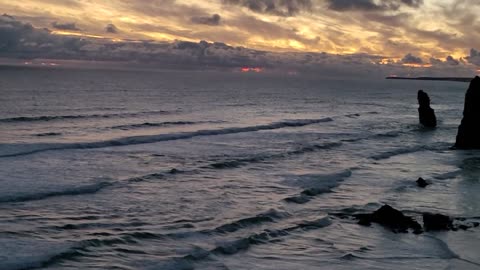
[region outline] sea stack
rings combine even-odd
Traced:
[[[465,103],[464,107],[463,118],[457,134],[455,147],[461,149],[480,149],[480,77],[476,76],[471,82],[466,94],[465,99]]]
[[[422,90],[418,90],[418,97],[419,109],[418,107],[420,122],[421,124],[426,127],[432,128],[436,127],[437,123],[437,122],[434,110],[430,107],[430,99],[427,93]]]

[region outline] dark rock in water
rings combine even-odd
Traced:
[[[424,188],[430,184],[422,178],[420,177],[416,182],[418,187]]]
[[[424,213],[423,216],[424,227],[425,231],[429,231],[448,230],[452,230],[453,228],[453,222],[451,218],[447,216],[439,214],[436,214]]]
[[[437,122],[434,110],[430,107],[430,99],[427,93],[426,94],[423,90],[419,90],[418,93],[418,100],[419,106],[418,110],[419,114],[420,122],[423,126],[432,128],[436,127],[437,123]]]
[[[289,197],[285,199],[283,199],[287,202],[292,203],[303,204],[309,202],[311,199],[312,198],[303,194],[298,196]]]
[[[466,230],[479,227],[478,217],[469,218],[459,217],[454,218],[440,214],[434,214],[426,212],[422,213],[423,219],[423,228],[414,218],[406,216],[400,211],[395,209],[388,205],[384,205],[379,209],[372,213],[352,213],[351,209],[346,209],[340,212],[329,213],[342,219],[356,219],[360,225],[369,226],[373,223],[380,224],[396,233],[407,233],[409,230],[416,234],[422,233],[425,231],[451,231]]]
[[[180,172],[178,169],[174,168],[173,168],[168,172],[171,174],[176,174]]]
[[[388,205],[385,205],[371,214],[359,214],[355,216],[359,219],[359,224],[364,225],[369,225],[372,223],[377,223],[382,225],[390,229],[394,232],[408,232],[408,229],[412,229],[416,233],[421,233],[422,229],[421,225],[412,218],[406,216],[400,211],[395,209]]]
[[[465,103],[464,107],[463,118],[457,134],[455,147],[461,149],[480,149],[480,77],[476,76],[471,82],[466,94],[465,99]]]
[[[463,223],[458,225],[457,228],[463,230],[467,230],[471,228],[475,228],[480,226],[480,223],[478,222],[469,222],[467,223]]]

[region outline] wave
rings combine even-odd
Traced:
[[[209,123],[221,123],[224,121],[172,121],[168,121],[166,122],[147,122],[139,124],[120,125],[109,127],[112,129],[117,129],[126,130],[144,128],[162,127],[175,126],[180,126],[191,125]]]
[[[58,120],[88,119],[108,118],[123,117],[133,117],[142,115],[157,114],[166,114],[173,113],[169,111],[160,110],[156,111],[136,112],[118,113],[96,114],[90,114],[68,115],[55,115],[33,116],[26,116],[6,118],[1,118],[0,123],[28,122],[42,122]]]
[[[89,256],[89,248],[94,247],[124,245],[128,245],[137,244],[139,240],[148,239],[159,239],[161,236],[148,232],[133,232],[131,233],[125,233],[118,236],[102,239],[98,238],[94,238],[80,241],[57,253],[51,252],[54,254],[47,254],[42,257],[38,256],[35,261],[24,263],[26,262],[21,262],[10,265],[6,270],[25,270],[45,268],[67,260],[73,260],[79,257]],[[120,252],[132,253],[132,250],[116,250]],[[41,247],[37,247],[40,251]],[[139,254],[141,251],[137,251]]]
[[[169,261],[156,265],[153,269],[195,269],[194,264],[201,260],[207,259],[212,255],[221,256],[230,255],[234,255],[239,252],[244,251],[255,245],[261,245],[279,241],[283,238],[289,236],[292,231],[305,231],[314,229],[318,229],[330,226],[332,223],[328,217],[322,217],[322,218],[310,221],[304,221],[290,227],[276,230],[274,229],[267,229],[259,233],[255,233],[233,240],[227,240],[220,242],[210,250],[196,247],[188,254],[182,257],[174,258]]]
[[[301,186],[304,190],[298,195],[293,196],[283,199],[287,202],[301,204],[309,202],[313,197],[326,193],[330,192],[335,188],[339,186],[341,182],[348,178],[352,175],[352,171],[347,169],[341,172],[332,174],[310,174],[297,176],[293,182],[290,181],[290,185]]]
[[[127,227],[140,227],[148,225],[152,225],[151,224],[143,222],[137,221],[133,221],[131,222],[127,222],[121,223],[123,222],[109,223],[96,222],[80,223],[69,223],[67,224],[54,226],[55,229],[64,230],[78,230],[94,228],[98,228]]]
[[[228,160],[212,163],[206,166],[202,167],[203,168],[224,169],[228,169],[240,167],[249,164],[260,162],[267,160],[285,158],[289,156],[305,154],[311,152],[322,150],[326,150],[341,146],[343,144],[339,142],[332,142],[328,143],[309,145],[294,150],[278,153],[264,154],[260,154],[248,157],[234,159]]]
[[[289,214],[284,212],[279,212],[273,209],[265,213],[260,214],[256,216],[242,219],[217,227],[213,232],[222,233],[231,233],[250,226],[263,224],[264,223],[269,223],[273,222],[278,219],[284,218],[289,216]]]
[[[399,148],[371,156],[370,158],[376,160],[381,160],[390,158],[395,156],[412,153],[423,151],[431,151],[448,150],[451,145],[451,143],[446,143],[442,142],[440,143],[436,143],[429,145],[418,145],[410,147]]]
[[[314,229],[318,229],[330,226],[332,223],[328,217],[323,217],[318,219],[303,221],[288,227],[281,229],[267,229],[259,233],[255,233],[232,240],[226,240],[217,244],[208,250],[196,247],[186,255],[182,257],[173,258],[171,261],[161,264],[163,266],[157,269],[184,269],[183,267],[187,267],[186,269],[194,269],[193,264],[197,261],[205,259],[212,255],[232,255],[249,248],[254,245],[268,244],[280,240],[295,231],[305,231]],[[79,257],[89,256],[91,247],[112,247],[120,245],[126,245],[128,246],[137,245],[144,240],[154,240],[163,239],[167,236],[152,232],[144,231],[136,231],[132,232],[126,232],[116,235],[108,235],[102,238],[93,238],[80,241],[74,244],[70,248],[48,256],[34,263],[13,269],[34,269],[51,266],[66,260],[73,260]],[[144,252],[137,250],[116,248],[115,251],[122,253],[144,254]],[[286,214],[272,210],[264,214],[280,218]],[[171,266],[171,268],[164,266]]]
[[[391,131],[384,133],[380,133],[369,136],[365,136],[354,138],[347,139],[343,139],[338,142],[327,142],[322,144],[318,144],[306,145],[293,150],[279,153],[263,154],[253,155],[253,156],[234,159],[227,160],[218,162],[215,162],[201,168],[228,169],[235,168],[243,166],[248,164],[260,162],[273,159],[285,158],[289,156],[305,154],[308,153],[323,150],[327,150],[342,146],[346,142],[357,142],[368,139],[372,138],[381,137],[385,137],[390,138],[400,136],[401,132]],[[433,149],[441,149],[448,144],[439,144],[438,146],[434,145],[429,148]]]
[[[188,139],[200,136],[207,136],[233,134],[266,130],[271,130],[289,127],[299,127],[314,124],[333,121],[333,118],[323,118],[319,119],[309,119],[291,120],[276,122],[269,124],[254,126],[225,128],[221,129],[202,130],[191,132],[185,132],[169,134],[139,136],[127,137],[104,141],[63,144],[34,144],[32,148],[26,151],[0,155],[0,157],[12,157],[32,154],[47,151],[77,149],[90,149],[131,145],[151,143],[176,140]],[[23,145],[27,147],[32,145]]]
[[[67,259],[78,252],[72,244],[62,243],[45,240],[36,240],[31,238],[19,237],[9,238],[11,237],[3,238],[0,238],[0,246],[3,246],[0,250],[0,259],[1,257],[0,266],[2,270],[19,270],[38,269],[47,267],[53,263],[51,262]]]
[[[453,179],[462,174],[463,171],[461,170],[456,170],[454,171],[453,171],[441,174],[435,175],[434,178],[438,180],[446,180]]]
[[[0,197],[0,203],[5,203],[22,202],[40,200],[52,197],[63,196],[71,196],[78,195],[91,194],[96,193],[105,188],[113,185],[113,182],[100,182],[98,183],[82,186],[66,188],[67,189],[56,191],[49,191],[37,193],[29,194],[22,194],[10,196],[4,196]]]
[[[38,137],[43,137],[58,136],[62,135],[62,133],[56,132],[50,132],[46,133],[42,133],[36,134],[34,135]]]
[[[195,170],[187,171],[179,170],[175,168],[164,172],[157,172],[129,178],[125,179],[116,180],[108,181],[103,181],[92,184],[88,184],[83,186],[70,187],[60,190],[54,190],[42,192],[26,194],[19,194],[10,196],[6,196],[0,197],[0,203],[9,203],[33,201],[41,200],[46,199],[53,197],[64,196],[76,196],[80,195],[93,194],[99,192],[104,189],[107,188],[117,187],[127,185],[130,183],[142,182],[145,181],[163,179],[168,176],[183,173],[195,172]]]
[[[238,239],[231,241],[226,241],[220,244],[216,247],[211,250],[210,249],[210,253],[218,255],[232,255],[244,250],[248,249],[253,245],[267,244],[279,238],[283,237],[288,236],[291,232],[299,230],[304,230],[318,229],[330,226],[332,224],[330,219],[328,217],[324,217],[319,219],[311,221],[304,221],[298,224],[282,229],[275,230],[271,229],[268,229],[260,233],[255,233],[243,238]]]

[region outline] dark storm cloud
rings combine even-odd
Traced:
[[[311,10],[312,6],[312,0],[222,0],[224,4],[231,5],[235,5],[245,7],[254,12],[261,13],[270,14],[280,16],[293,16],[302,11]]]
[[[86,44],[86,41],[78,38],[74,38],[52,35],[48,29],[39,29],[35,28],[30,24],[21,22],[15,19],[13,16],[3,15],[0,18],[0,56],[3,57],[29,58],[46,57],[72,57],[70,56],[81,54],[80,48]]]
[[[328,5],[329,9],[335,10],[336,11],[357,10],[375,10],[379,9],[379,6],[378,6],[370,0],[327,0]]]
[[[408,6],[413,7],[418,7],[422,5],[423,4],[423,0],[400,0],[400,2]]]
[[[423,64],[423,60],[420,58],[413,55],[409,53],[402,58],[401,62],[405,64]]]
[[[110,23],[111,24],[107,24],[106,28],[105,26],[105,30],[107,33],[111,33],[115,34],[118,33],[118,29],[115,25]]]
[[[221,20],[221,16],[218,14],[214,14],[211,16],[195,16],[191,18],[191,21],[196,24],[202,24],[206,25],[215,26],[219,25]]]
[[[76,23],[62,23],[54,22],[50,25],[55,29],[62,30],[76,31],[80,31],[82,29],[79,29],[76,25]]]
[[[469,63],[476,65],[480,67],[480,52],[477,50],[472,48],[470,51],[470,55],[467,57],[466,58]]]
[[[423,0],[387,0],[379,1],[378,3],[373,0],[326,0],[329,9],[337,11],[349,11],[353,10],[364,11],[371,11],[394,10],[398,10],[402,6],[414,7],[418,7],[423,4]]]

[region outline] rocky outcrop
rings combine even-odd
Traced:
[[[412,232],[418,234],[422,233],[425,231],[449,231],[466,230],[480,226],[479,218],[467,218],[457,217],[455,218],[440,214],[435,214],[426,212],[413,214],[416,217],[411,217],[406,215],[401,211],[394,208],[388,205],[383,205],[382,207],[372,213],[354,213],[358,210],[347,209],[344,211],[330,214],[345,219],[349,219],[353,218],[358,220],[358,224],[365,226],[369,226],[373,223],[379,224],[396,233],[403,233]],[[416,220],[421,218],[423,219],[423,226]]]
[[[451,218],[447,216],[439,214],[436,214],[424,213],[423,216],[424,227],[425,231],[435,231],[446,230],[450,230],[454,229],[453,224],[453,222]]]
[[[418,93],[417,99],[418,99],[419,106],[418,110],[419,114],[420,122],[423,126],[427,127],[432,128],[436,127],[437,123],[437,121],[434,110],[430,107],[430,99],[427,93],[426,94],[423,90],[419,90]]]
[[[455,147],[461,149],[480,149],[480,77],[476,76],[471,82],[466,94],[465,99],[465,103],[464,107],[463,118],[459,127]]]
[[[412,218],[406,216],[400,211],[395,209],[388,205],[385,205],[371,214],[359,214],[355,216],[359,220],[359,224],[364,225],[369,225],[372,223],[377,223],[382,225],[390,229],[395,232],[408,232],[409,229],[411,229],[416,233],[421,233],[422,229],[421,225]]]
[[[418,187],[424,188],[428,186],[430,184],[427,181],[420,177],[416,182]]]

